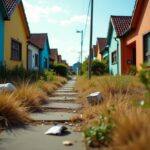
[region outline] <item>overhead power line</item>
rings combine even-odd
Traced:
[[[83,41],[83,45],[84,43],[85,37],[88,23],[89,19],[90,8],[91,4],[91,0],[89,0],[89,3],[87,11],[87,16],[84,30]]]

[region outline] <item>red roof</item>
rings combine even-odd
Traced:
[[[105,48],[107,43],[107,38],[97,38],[97,43],[99,47],[101,53]]]
[[[36,45],[41,49],[43,49],[45,44],[45,42],[48,37],[49,36],[45,33],[40,33],[42,34],[31,34],[30,40],[29,40],[32,44]]]
[[[20,0],[2,0],[3,5],[9,18],[10,18],[11,15],[17,5],[18,3],[19,5]]]
[[[122,36],[130,27],[131,22],[132,18],[131,16],[111,16],[112,22],[114,26],[116,33],[118,37]]]

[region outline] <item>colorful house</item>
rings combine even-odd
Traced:
[[[58,49],[54,48],[52,49],[50,49],[50,60],[51,64],[58,63]]]
[[[31,34],[31,36],[30,40],[33,44],[38,46],[40,48],[39,55],[39,68],[42,69],[49,69],[50,65],[49,59],[50,57],[50,48],[48,39],[48,35],[45,33],[39,33],[35,34]]]
[[[16,66],[16,65],[20,66],[21,64],[26,70],[27,66],[27,41],[30,35],[30,33],[26,17],[22,1],[18,0],[3,0],[2,2],[9,20],[4,22],[4,61],[8,68],[12,68]]]
[[[121,48],[122,46],[122,41],[120,39],[123,34],[129,29],[131,21],[131,17],[129,16],[111,16],[110,19],[108,32],[107,39],[107,44],[109,56],[109,72],[114,75],[119,74],[121,75],[122,73],[122,56],[123,56]]]
[[[5,9],[3,3],[3,1],[0,1],[0,64],[1,66],[4,62],[4,19],[8,18],[7,17],[7,13],[6,15]]]
[[[101,53],[102,50],[106,47],[107,39],[108,38],[97,38],[97,40],[95,50],[95,55],[96,59],[100,60],[101,61],[103,59]]]
[[[60,55],[58,55],[58,63],[61,63],[62,61],[62,56]]]
[[[126,33],[121,39],[124,44],[122,46],[122,65],[123,63],[122,69],[122,73],[128,73],[130,70],[130,66],[134,64],[139,71],[141,68],[141,64],[144,64],[142,63],[147,62],[149,67],[150,65],[150,1],[148,0],[137,0],[135,6],[135,8],[133,12],[132,22],[131,23],[130,28]]]
[[[30,39],[28,42],[28,61],[27,62],[28,66],[28,70],[38,70],[39,68],[39,57],[40,47],[37,46],[39,45],[36,45],[33,43],[32,42]]]

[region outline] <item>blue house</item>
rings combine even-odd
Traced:
[[[114,75],[121,75],[121,73],[122,65],[121,60],[122,62],[121,57],[124,57],[121,54],[121,44],[122,42],[120,38],[125,32],[129,29],[131,21],[131,17],[129,16],[111,16],[110,19],[108,32],[107,39],[108,50],[109,58],[109,72]],[[104,53],[103,55],[105,55]]]
[[[33,44],[37,45],[40,49],[39,54],[39,68],[42,69],[49,69],[50,67],[50,60],[49,62],[50,54],[50,48],[48,39],[48,35],[46,33],[42,33],[40,34],[31,34],[31,36],[30,40]]]
[[[3,3],[3,1],[0,1],[0,64],[1,66],[4,62],[4,20],[8,20],[9,18]]]

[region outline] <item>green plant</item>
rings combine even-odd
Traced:
[[[56,64],[54,67],[54,72],[55,70],[56,74],[64,77],[67,77],[68,71],[68,69],[66,65],[62,64]]]
[[[147,91],[146,96],[147,97],[150,99],[150,68],[147,68],[146,64],[143,64],[142,66],[142,70],[140,72],[139,76],[142,83],[144,84]]]
[[[134,76],[135,74],[136,76],[137,70],[137,69],[135,65],[131,65],[130,69],[130,73],[129,74]]]
[[[94,60],[92,62],[92,69],[91,67],[92,71],[92,74],[95,75],[102,75],[107,72],[107,66],[105,62],[104,61]]]
[[[111,136],[112,130],[115,126],[115,124],[113,120],[112,121],[111,113],[113,109],[109,109],[111,110],[108,110],[108,116],[106,116],[102,114],[100,116],[100,120],[96,122],[96,127],[93,127],[85,129],[84,132],[85,137],[87,140],[88,145],[93,146],[97,145],[99,146],[100,144],[107,145],[111,140]]]

